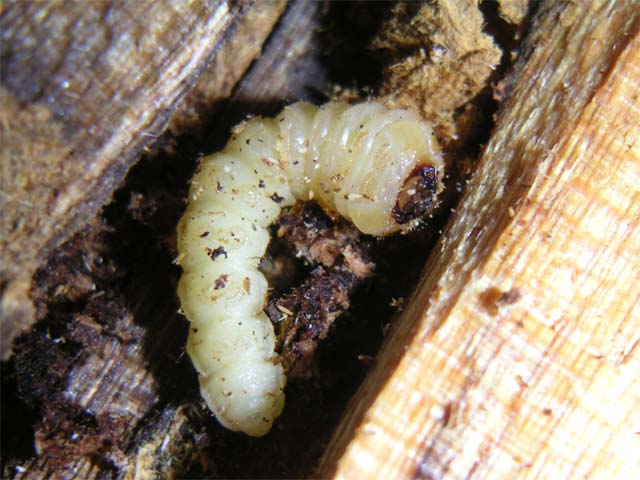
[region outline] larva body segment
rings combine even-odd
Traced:
[[[273,326],[263,310],[267,296],[267,282],[257,266],[269,242],[268,227],[286,207],[298,200],[315,200],[330,214],[344,216],[365,234],[384,235],[409,228],[416,222],[415,213],[431,206],[440,189],[443,165],[429,126],[408,111],[390,110],[375,101],[353,106],[333,101],[321,108],[305,103],[294,104],[284,109],[276,119],[253,118],[237,127],[224,150],[203,159],[191,182],[188,207],[178,225],[178,262],[184,270],[177,289],[183,311],[191,323],[187,350],[199,374],[202,394],[211,410],[225,427],[254,436],[265,435],[284,406],[285,375],[276,355]]]

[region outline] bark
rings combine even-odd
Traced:
[[[339,478],[565,478],[569,477],[634,478],[640,475],[637,411],[640,407],[640,302],[634,287],[640,280],[640,14],[634,1],[593,2],[543,2],[493,133],[470,183],[402,316],[329,446],[318,475]]]

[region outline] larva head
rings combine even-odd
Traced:
[[[430,164],[419,164],[413,170],[405,182],[397,197],[396,203],[392,211],[392,215],[395,222],[400,225],[410,225],[414,222],[427,215],[433,210],[437,203],[436,198],[441,189],[441,181],[438,177],[438,172],[435,166]]]
[[[381,120],[374,118],[364,126],[375,132],[365,155],[361,155],[351,166],[351,170],[345,182],[346,200],[338,200],[342,209],[347,211],[350,219],[364,233],[381,236],[410,229],[417,224],[418,220],[429,214],[437,202],[437,196],[442,189],[441,182],[443,167],[443,161],[430,126],[420,120],[412,112],[392,110],[380,115]],[[395,117],[393,121],[376,131],[374,123],[384,121],[384,116]]]

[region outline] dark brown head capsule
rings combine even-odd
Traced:
[[[395,222],[399,224],[404,224],[416,219],[424,216],[430,212],[434,206],[434,199],[437,193],[438,187],[437,171],[435,166],[431,165],[417,165],[408,177],[398,195],[395,206],[392,211],[392,216]]]

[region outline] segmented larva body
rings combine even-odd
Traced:
[[[380,236],[407,228],[397,210],[400,195],[414,195],[415,189],[407,189],[408,179],[422,168],[429,170],[431,180],[442,178],[443,165],[430,127],[409,111],[388,109],[379,103],[369,102],[353,106],[332,102],[320,108],[306,103],[296,103],[284,109],[276,119],[253,118],[238,126],[223,150],[203,159],[191,182],[188,207],[178,225],[178,261],[184,272],[177,287],[182,309],[191,324],[187,350],[199,374],[202,395],[222,426],[254,436],[264,436],[284,407],[285,375],[274,350],[276,341],[272,324],[264,311],[268,285],[258,266],[269,242],[268,226],[277,218],[283,208],[299,200],[313,199],[326,210],[350,220],[363,233]],[[431,196],[436,196],[440,182],[430,183]]]

